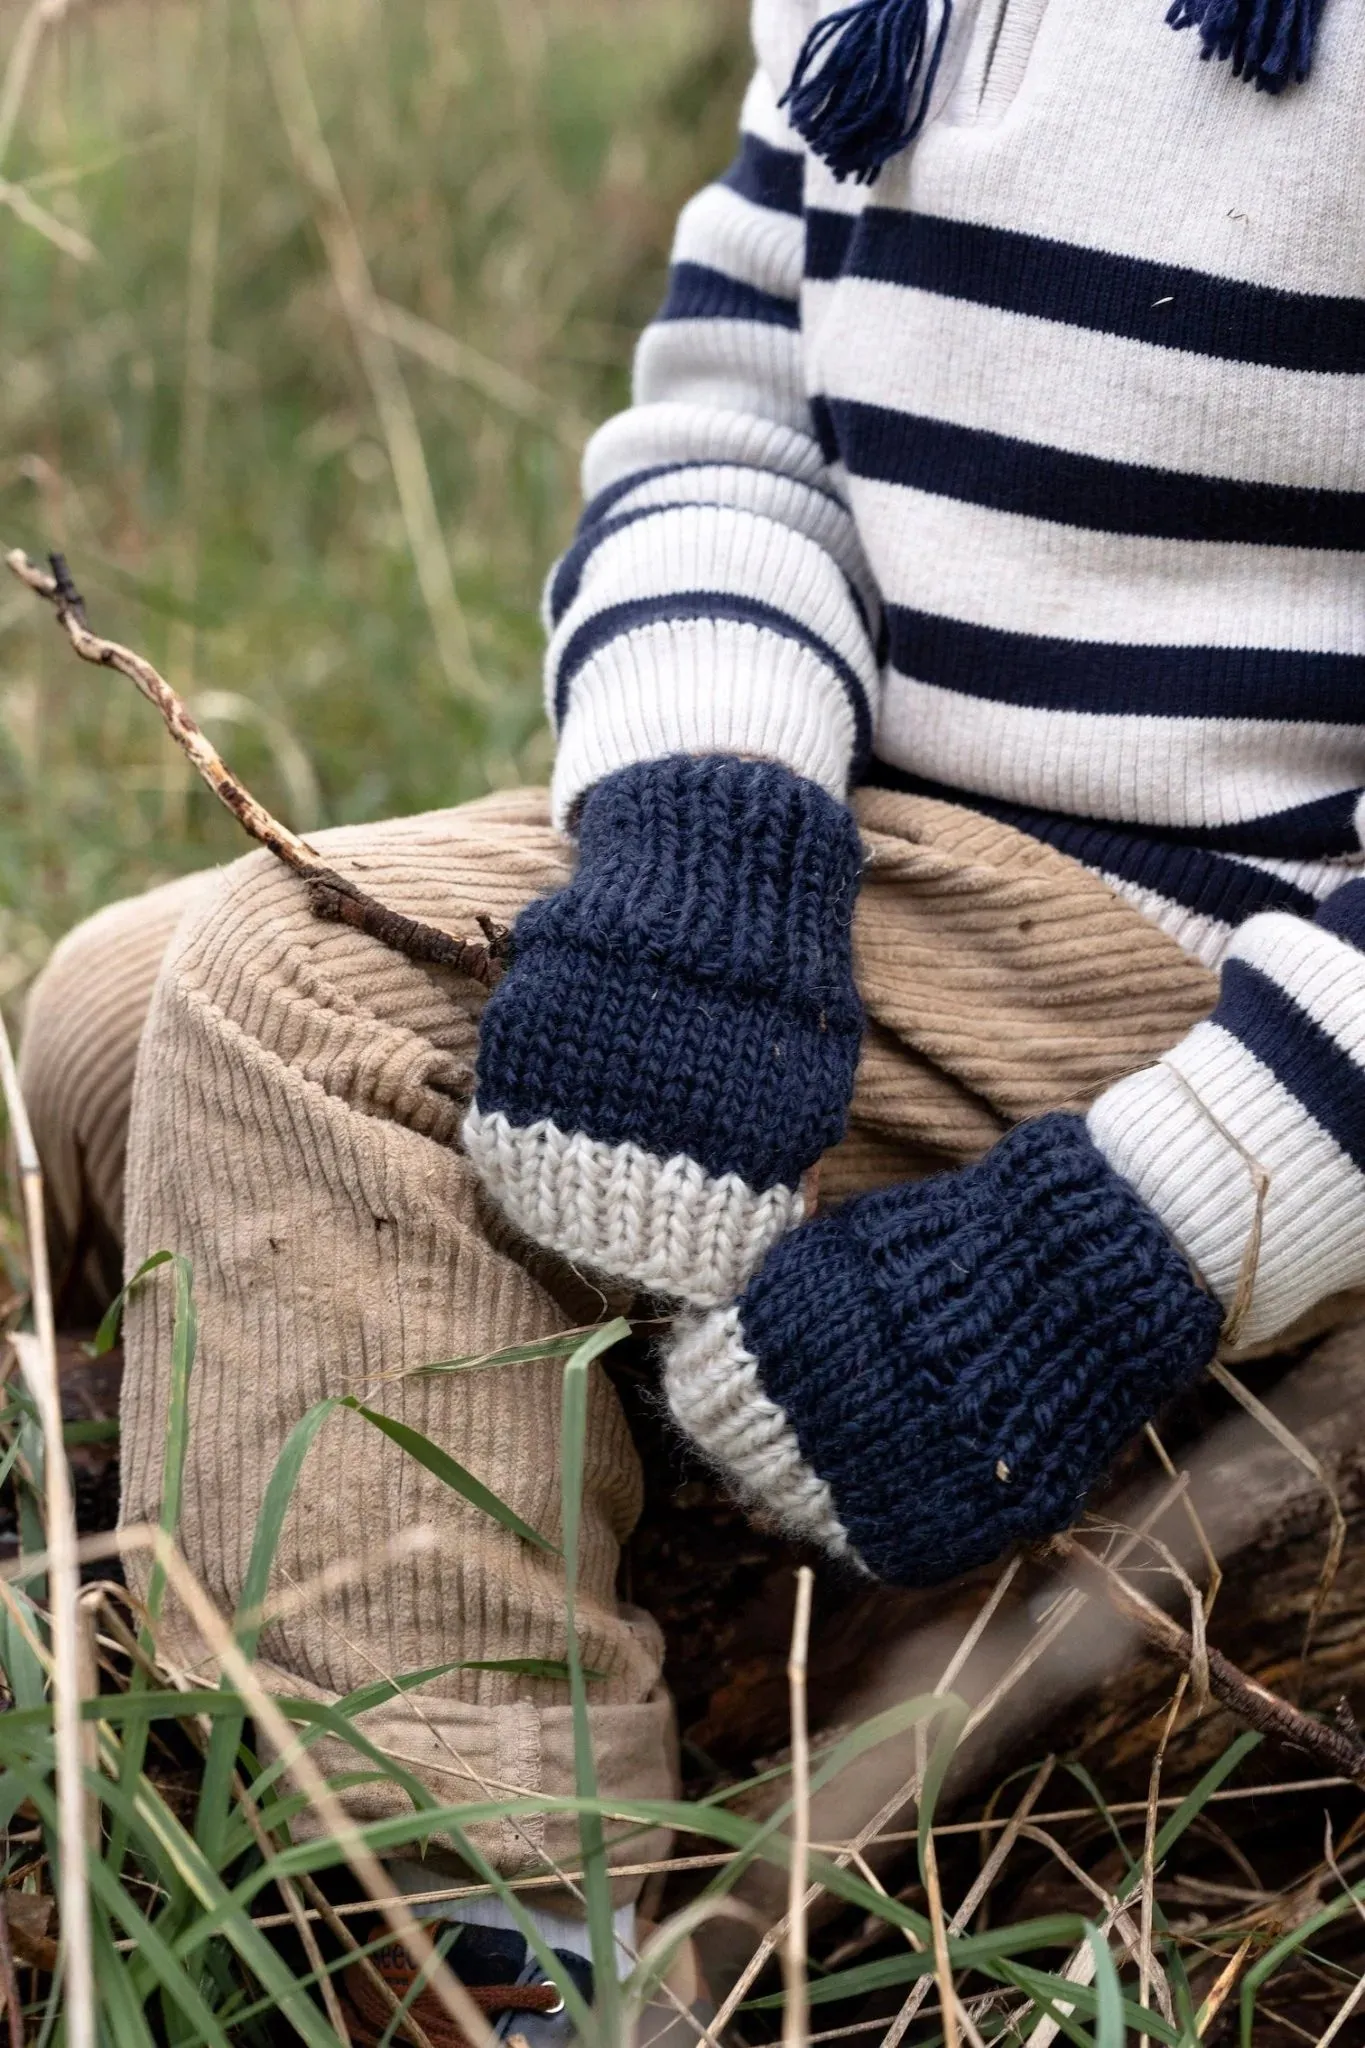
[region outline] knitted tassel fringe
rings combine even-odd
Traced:
[[[859,0],[817,22],[805,41],[783,101],[795,129],[838,178],[873,183],[883,165],[913,141],[925,121],[952,14],[952,0]],[[931,17],[937,8],[937,26],[931,30]]]
[[[1314,38],[1327,0],[1174,0],[1166,18],[1172,28],[1197,27],[1201,34],[1203,58],[1231,59],[1234,74],[1275,95],[1292,82],[1303,83],[1310,71]]]

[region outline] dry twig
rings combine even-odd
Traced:
[[[1342,1730],[1316,1721],[1247,1675],[1211,1646],[1207,1651],[1209,1691],[1249,1726],[1312,1755],[1328,1769],[1357,1782],[1365,1778],[1365,1745]],[[1054,1538],[1049,1548],[1054,1556],[1078,1567],[1122,1617],[1135,1624],[1147,1642],[1188,1673],[1197,1654],[1192,1635],[1070,1534]]]
[[[385,906],[327,865],[307,843],[273,817],[230,771],[175,691],[142,655],[90,631],[83,601],[60,554],[50,556],[50,570],[43,570],[17,548],[6,556],[9,568],[29,589],[52,604],[73,649],[82,660],[122,673],[158,709],[169,732],[208,786],[251,837],[307,882],[313,914],[324,920],[348,924],[395,951],[421,963],[449,968],[491,988],[500,976],[507,949],[508,932],[482,916],[477,920],[485,936],[482,941],[463,940]]]

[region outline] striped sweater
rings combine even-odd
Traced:
[[[1261,974],[1341,1042],[1365,1016],[1365,978],[1321,1007],[1362,922],[1358,911],[1311,945],[1277,941],[1360,869],[1365,798],[1365,46],[1348,7],[1327,8],[1310,83],[1278,97],[1253,92],[1162,24],[1158,0],[957,0],[925,128],[870,186],[840,181],[798,140],[779,102],[822,0],[755,0],[757,62],[734,164],[682,214],[666,303],[638,347],[633,406],[599,430],[585,456],[586,505],[575,541],[549,581],[547,695],[558,734],[555,815],[570,823],[585,791],[614,768],[678,751],[772,757],[841,797],[856,779],[888,781],[979,805],[1089,865],[1210,966],[1256,913],[1270,914],[1270,939],[1243,932]],[[1147,1192],[1162,1178],[1145,1135],[1175,1112],[1131,1093],[1103,1113],[1110,1156]],[[1229,1186],[1263,1150],[1259,1129],[1228,1133],[1224,1097],[1245,1095],[1202,1074],[1200,1105],[1176,1116],[1224,1133],[1214,1178]],[[1211,1026],[1276,1087],[1284,1080],[1274,1035]],[[1192,1256],[1224,1273],[1234,1250],[1209,1251],[1184,1202],[1178,1231]]]
[[[776,103],[816,9],[802,0],[758,0],[759,64],[734,165],[682,215],[668,299],[637,353],[636,404],[597,433],[584,464],[588,501],[577,540],[550,585],[549,696],[560,735],[556,796],[561,817],[598,775],[655,752],[711,746],[770,754],[841,794],[852,776],[907,777],[992,806],[1104,871],[1206,958],[1217,958],[1231,927],[1257,907],[1309,912],[1361,846],[1357,820],[1365,778],[1365,606],[1358,601],[1365,509],[1365,175],[1365,49],[1345,9],[1327,13],[1312,83],[1279,99],[1253,93],[1164,27],[1154,0],[959,0],[931,123],[870,188],[839,182],[798,144]]]

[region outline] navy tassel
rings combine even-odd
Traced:
[[[914,140],[924,122],[951,19],[952,0],[940,0],[937,30],[930,34],[931,0],[859,0],[817,22],[805,41],[783,101],[795,129],[838,178],[873,183],[882,166]]]
[[[1314,37],[1327,0],[1175,0],[1165,19],[1176,30],[1195,25],[1201,33],[1203,58],[1231,59],[1234,75],[1253,81],[1258,89],[1277,94],[1291,82],[1303,83],[1310,70]]]

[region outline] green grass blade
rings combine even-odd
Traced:
[[[474,1371],[503,1366],[550,1360],[569,1356],[582,1341],[595,1333],[596,1325],[569,1330],[552,1337],[527,1344],[511,1346],[492,1353],[469,1355],[447,1360],[435,1361],[415,1369],[413,1376]]]
[[[867,1719],[832,1747],[811,1774],[810,1789],[812,1796],[822,1790],[850,1764],[882,1742],[942,1713],[949,1716],[952,1735],[948,1756],[968,1710],[957,1694],[924,1694],[899,1703]],[[732,1859],[705,1887],[703,1897],[718,1898],[733,1890],[768,1841],[783,1832],[792,1810],[790,1799],[780,1804],[758,1828],[749,1845]],[[914,1932],[928,1947],[933,1933],[927,1921],[916,1915]],[[789,1774],[789,1764],[780,1771],[763,1775],[773,1778]],[[741,1788],[727,1788],[727,1796],[734,1796]]]
[[[953,1697],[952,1701],[945,1700],[943,1722],[937,1734],[925,1770],[920,1796],[916,1823],[917,1837],[917,1857],[922,1881],[927,1883],[924,1858],[926,1844],[930,1838],[937,1801],[963,1729],[970,1714],[965,1701]]]
[[[193,1294],[193,1273],[190,1261],[181,1253],[170,1256],[174,1283],[174,1299],[171,1374],[158,1527],[165,1534],[174,1538],[179,1525],[189,1428],[189,1386],[197,1352],[198,1316]],[[149,1575],[146,1608],[154,1621],[159,1617],[165,1592],[165,1571],[158,1561]],[[149,1650],[152,1646],[150,1635],[145,1640]]]
[[[1062,1999],[1084,2017],[1095,2018],[1100,2008],[1100,1994],[1094,1986],[1077,1984],[1014,1959],[993,1966],[997,1973],[1015,1983],[1040,2003]],[[1120,2011],[1125,2024],[1131,2029],[1145,2033],[1168,2048],[1180,2048],[1182,2035],[1160,2015],[1123,1996],[1120,1988]]]
[[[347,1395],[338,1404],[361,1416],[450,1488],[501,1525],[538,1549],[552,1555],[559,1555],[557,1548],[516,1514],[507,1504],[430,1439],[408,1425],[378,1412]]]
[[[167,1947],[157,1926],[138,1907],[129,1888],[119,1882],[110,1864],[92,1855],[86,1861],[95,1902],[137,1942],[136,1971],[149,1983],[155,1983],[197,2028],[207,2048],[230,2048],[230,2043],[197,1989]],[[140,1833],[138,1809],[143,1801],[125,1804],[118,1781],[91,1776],[89,1782],[103,1802],[122,1815],[130,1835]],[[27,1794],[50,1829],[56,1830],[56,1807],[50,1778],[33,1774],[26,1779]],[[157,1795],[144,1779],[145,1801],[156,1803],[170,1817]],[[119,1958],[118,1971],[133,1974],[129,1961]],[[96,1988],[103,1997],[108,1988],[103,1976]],[[127,1986],[133,1992],[135,1977]]]
[[[174,1538],[179,1525],[189,1426],[189,1387],[197,1350],[198,1322],[194,1301],[192,1265],[182,1254],[157,1254],[141,1266],[133,1281],[168,1263],[172,1266],[174,1289],[171,1372],[158,1525],[163,1533]],[[125,1792],[138,1781],[145,1755],[146,1726],[131,1729],[123,1760]],[[149,1575],[146,1606],[153,1623],[159,1617],[165,1593],[165,1570],[158,1559]],[[128,1842],[123,1827],[117,1820],[111,1834],[108,1853],[111,1870],[120,1871]],[[141,1691],[148,1683],[142,1665],[135,1665],[129,1680],[130,1691]],[[155,1647],[150,1626],[140,1632],[142,1647],[150,1653]]]
[[[1059,2031],[1078,2048],[1095,2048],[1093,2038],[1075,2019],[1075,2009],[1081,2002],[1075,1994],[1079,1989],[1067,1982],[1030,1972],[1010,1963],[1001,1963],[998,1974],[1007,1982],[1026,1992],[1039,2010],[1037,2023],[1040,2027],[1044,2019],[1051,2019]]]
[[[126,1798],[122,1777],[117,1784],[106,1780],[101,1790],[106,1803],[119,1812],[126,1828],[139,1827],[183,1873],[183,1884],[200,1909],[199,1920],[214,1914],[214,1925],[270,1994],[309,2048],[335,2048],[336,2036],[306,1994],[301,1991],[278,1950],[234,1903],[218,1874],[211,1869],[193,1840],[145,1778],[139,1782],[135,1798]],[[140,1956],[148,1939],[156,1941],[155,1965],[176,1988],[176,2003],[181,2003],[182,1987],[190,1981],[184,1969],[184,1935],[175,1943],[167,1942],[158,1927],[137,1931]],[[121,1919],[136,1910],[106,1864],[95,1881]],[[274,1864],[266,1858],[262,1864],[268,1880]],[[201,1996],[193,1986],[184,1996]]]
[[[155,1253],[145,1260],[122,1288],[106,1312],[93,1339],[87,1348],[90,1356],[99,1357],[110,1351],[118,1340],[123,1316],[129,1297],[150,1273],[169,1262],[173,1255],[166,1249]]]
[[[1199,1780],[1196,1785],[1165,1822],[1157,1834],[1154,1847],[1155,1862],[1159,1864],[1202,1811],[1213,1792],[1219,1789],[1240,1764],[1264,1739],[1259,1733],[1249,1730],[1239,1735]],[[1125,1900],[1141,1876],[1140,1870],[1135,1872],[1118,1896]]]
[[[565,1595],[576,1789],[580,1797],[591,1801],[597,1797],[597,1779],[585,1680],[577,1634],[576,1607],[579,1540],[586,1447],[589,1375],[593,1362],[629,1334],[629,1323],[619,1317],[581,1342],[566,1362],[563,1379],[561,1447],[562,1518],[565,1571]],[[620,2002],[611,1890],[602,1820],[586,1810],[580,1817],[580,1840],[588,1923],[594,1966],[595,2008],[603,2039],[608,2044],[616,2042]]]
[[[1124,2000],[1116,1967],[1108,1945],[1098,1928],[1090,1925],[1087,1929],[1087,1939],[1095,1961],[1095,1989],[1097,1998],[1095,2042],[1097,2048],[1124,2048],[1125,2038]]]
[[[234,1633],[239,1646],[248,1658],[254,1658],[262,1625],[257,1617],[264,1602],[284,1520],[305,1460],[321,1427],[339,1406],[335,1398],[317,1402],[294,1424],[279,1453],[266,1488],[256,1525]],[[231,1805],[231,1779],[244,1719],[241,1710],[216,1722],[211,1736],[196,1811],[195,1836],[209,1861],[218,1868]],[[232,1691],[224,1679],[224,1693]]]
[[[1300,1925],[1289,1932],[1255,1963],[1244,1978],[1241,1992],[1240,2017],[1242,2048],[1251,2048],[1257,1995],[1262,1987],[1286,1961],[1315,1937],[1318,1932],[1345,1914],[1357,1912],[1365,1901],[1365,1880],[1362,1880]]]
[[[1066,1914],[1049,1916],[949,1942],[949,1954],[955,1974],[972,1967],[984,1968],[1039,1947],[1060,1947],[1082,1936],[1086,1924],[1079,1916]],[[906,1951],[812,1979],[808,1990],[812,2005],[863,1996],[887,1987],[907,1984],[934,1973],[936,1965],[931,1948],[918,1952]],[[778,1991],[747,2002],[743,2010],[780,2010],[786,1993]],[[890,1916],[883,1913],[876,1916],[890,1921]]]
[[[42,1664],[7,1609],[0,1607],[0,1661],[16,1708],[43,1713],[50,1719],[46,1706],[46,1679]],[[43,1621],[30,1599],[16,1588],[12,1588],[12,1597],[23,1612],[36,1639],[41,1643],[44,1633]],[[0,1715],[0,1728],[9,1717]]]

